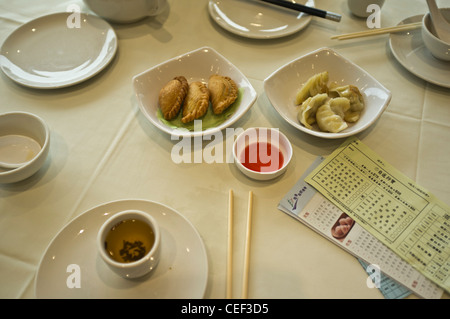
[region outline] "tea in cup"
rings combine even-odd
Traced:
[[[160,232],[159,227],[155,219],[150,215],[144,212],[136,210],[128,210],[116,214],[109,218],[100,228],[97,238],[97,247],[101,257],[108,266],[119,275],[125,278],[137,278],[146,275],[156,267],[159,261],[160,253]]]
[[[111,22],[120,23],[128,23],[135,22],[150,16],[155,16],[163,12],[168,5],[167,0],[84,0],[87,6],[95,13],[101,17]]]

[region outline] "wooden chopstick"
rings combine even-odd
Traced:
[[[248,285],[249,269],[250,251],[251,227],[252,221],[253,199],[253,194],[251,190],[249,193],[248,211],[247,224],[246,243],[245,248],[244,271],[243,277],[242,296],[243,300],[248,298]]]
[[[227,300],[232,298],[232,269],[233,261],[232,263],[233,241],[233,227],[234,201],[233,192],[231,189],[229,192],[229,208],[228,213],[229,211],[228,218],[228,244],[227,267],[227,277],[226,292],[226,296]]]
[[[422,23],[418,22],[419,23],[414,23],[401,25],[393,27],[381,28],[377,29],[373,29],[366,31],[357,32],[344,34],[331,37],[331,39],[345,40],[363,37],[392,33],[413,30],[421,27]]]

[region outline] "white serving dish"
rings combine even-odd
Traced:
[[[171,59],[165,62],[155,66],[132,78],[133,85],[140,109],[146,118],[154,125],[161,130],[173,136],[198,136],[209,135],[221,130],[233,124],[243,116],[256,101],[257,95],[252,85],[242,72],[229,61],[213,49],[208,47],[203,47]],[[159,109],[158,98],[161,88],[169,81],[177,76],[184,76],[188,82],[199,81],[206,83],[211,75],[215,73],[232,78],[243,92],[239,107],[236,110],[227,120],[218,126],[206,129],[202,131],[188,131],[169,126],[161,121],[157,114]]]
[[[264,90],[269,100],[278,113],[290,124],[301,131],[314,136],[330,139],[344,138],[354,135],[363,131],[369,127],[380,117],[391,101],[392,96],[391,92],[387,89],[368,73],[358,66],[331,49],[327,48],[321,48],[297,59],[281,67],[264,80]],[[295,104],[295,99],[296,95],[302,86],[311,76],[325,71],[329,71],[329,83],[336,82],[342,85],[353,85],[358,87],[363,96],[365,103],[365,108],[361,115],[361,117],[355,124],[349,124],[348,128],[338,133],[330,133],[306,128],[298,121],[298,108]]]
[[[36,155],[30,160],[19,167],[14,169],[6,169],[0,168],[0,183],[13,183],[24,180],[37,172],[43,165],[49,153],[50,141],[50,131],[46,123],[39,116],[26,112],[12,112],[8,113],[0,114],[0,137],[15,136],[22,136],[34,140],[40,145],[40,149]]]
[[[249,128],[239,135],[236,139],[233,145],[233,156],[234,162],[240,171],[245,175],[250,178],[261,181],[271,180],[277,178],[285,172],[292,158],[293,154],[292,146],[287,137],[277,129],[271,128]],[[280,168],[270,169],[266,171],[257,171],[247,168],[242,161],[246,147],[256,143],[269,143],[276,147],[283,155],[283,162]],[[261,151],[263,157],[269,155],[266,149]],[[254,148],[254,153],[258,151]],[[250,158],[246,159],[250,161]]]

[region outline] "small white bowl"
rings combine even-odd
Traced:
[[[161,235],[159,226],[154,218],[149,214],[145,212],[137,210],[128,210],[117,213],[106,220],[99,230],[97,237],[97,248],[100,255],[104,262],[115,272],[123,278],[131,279],[143,277],[155,269],[159,262],[161,251]],[[135,261],[129,262],[120,262],[113,259],[108,253],[105,248],[106,237],[112,228],[124,221],[129,221],[132,220],[137,220],[142,221],[150,227],[154,235],[154,242],[151,248],[147,251],[143,257]]]
[[[369,74],[358,66],[343,57],[331,49],[327,48],[321,48],[297,59],[283,66],[270,75],[264,82],[264,89],[267,96],[275,110],[290,124],[301,131],[314,136],[329,139],[345,138],[361,132],[369,127],[380,117],[391,101],[392,93],[388,90]],[[338,133],[330,133],[309,129],[302,125],[298,120],[298,108],[295,104],[295,97],[302,86],[308,79],[314,75],[325,71],[329,71],[329,83],[336,82],[341,85],[353,85],[358,87],[363,96],[366,106],[359,120],[353,124],[349,124],[348,128]]]
[[[252,85],[242,72],[224,57],[211,48],[207,47],[203,47],[174,58],[155,66],[144,72],[135,76],[132,81],[134,89],[141,111],[147,119],[159,129],[173,136],[185,136],[189,137],[209,135],[219,131],[233,124],[247,112],[256,100],[257,94]],[[233,114],[221,124],[215,127],[206,129],[202,131],[189,131],[178,128],[171,127],[162,122],[157,115],[159,108],[158,98],[161,88],[169,81],[177,76],[184,76],[188,82],[199,81],[207,84],[209,77],[213,74],[219,74],[224,76],[228,76],[235,81],[239,89],[243,90],[239,106]]]
[[[440,60],[446,61],[450,61],[450,44],[443,41],[434,35],[434,29],[431,22],[430,12],[424,15],[422,22],[422,38],[424,43],[426,47],[431,53],[434,57]],[[450,8],[442,8],[440,10],[445,19],[450,22]]]
[[[236,139],[233,145],[233,158],[236,165],[241,172],[250,178],[261,181],[265,181],[273,179],[283,174],[286,170],[291,160],[293,153],[292,146],[287,137],[277,129],[271,128],[249,128],[239,135]],[[247,168],[244,164],[245,160],[245,154],[246,148],[257,143],[269,143],[283,154],[283,159],[281,167],[279,167],[278,163],[270,163],[276,165],[273,167],[267,167],[268,171],[258,171]],[[257,154],[257,147],[251,149],[248,160],[255,163]],[[267,148],[263,148],[258,155],[267,156]],[[273,152],[276,149],[272,149]]]
[[[167,0],[84,0],[85,4],[94,12],[105,19],[115,23],[128,23],[135,22],[150,16],[155,16],[161,13],[168,5]]]
[[[36,173],[43,165],[48,155],[50,142],[50,131],[46,123],[39,116],[25,112],[11,112],[9,113],[0,114],[0,137],[7,138],[10,136],[18,136],[35,141],[40,146],[40,150],[35,154],[33,158],[17,168],[11,169],[0,168],[0,183],[14,183],[25,179]]]

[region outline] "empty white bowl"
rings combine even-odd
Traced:
[[[443,41],[434,35],[433,26],[432,27],[430,12],[424,15],[422,22],[422,35],[423,41],[426,47],[431,53],[435,58],[445,61],[450,61],[450,44]],[[445,19],[450,22],[450,8],[445,8],[440,10]]]
[[[30,150],[30,158],[22,165],[14,169],[10,169],[0,168],[0,183],[14,183],[25,179],[36,173],[43,165],[48,155],[50,139],[50,132],[46,123],[39,116],[25,112],[11,112],[9,113],[0,114],[0,137],[2,140],[2,148],[0,152],[4,152],[3,154],[6,159],[9,155],[5,153],[11,151],[12,147],[8,144],[8,140],[16,144],[18,139],[30,142],[37,145],[37,149]]]
[[[293,152],[291,144],[286,136],[277,129],[269,128],[249,128],[239,135],[236,139],[233,146],[233,159],[239,170],[248,177],[256,180],[265,181],[273,179],[283,174],[286,170],[291,160]],[[262,163],[261,169],[254,168]],[[277,156],[279,151],[282,155],[281,158]],[[261,147],[256,147],[258,142]],[[271,146],[265,146],[268,142]]]
[[[267,96],[275,110],[290,124],[296,128],[308,134],[323,138],[331,139],[344,138],[359,133],[371,126],[382,114],[390,102],[392,97],[392,93],[388,90],[369,74],[358,66],[331,49],[327,48],[321,48],[297,59],[283,66],[270,75],[264,82],[264,89]],[[295,98],[299,90],[308,79],[314,75],[325,71],[329,71],[329,83],[336,82],[341,85],[353,85],[359,88],[365,102],[365,108],[362,113],[360,119],[355,123],[349,124],[348,128],[338,133],[329,133],[307,128],[300,123],[298,119],[298,106],[295,105]]]

